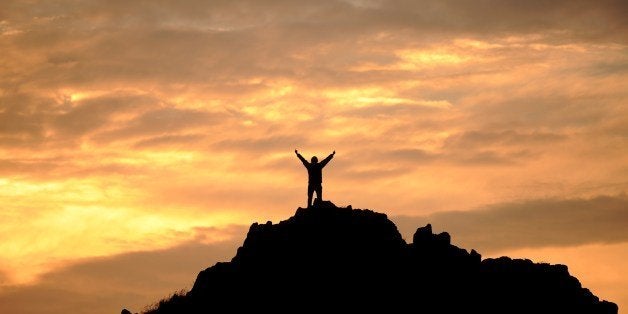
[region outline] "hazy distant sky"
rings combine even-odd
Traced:
[[[568,265],[572,273],[598,296],[628,307],[628,33],[628,1],[531,0],[423,1],[345,0],[155,1],[1,0],[0,5],[0,313],[114,313],[127,306],[135,311],[177,289],[189,288],[199,270],[233,255],[250,222],[285,219],[306,202],[307,174],[293,152],[297,147],[306,158],[338,152],[324,172],[324,196],[338,204],[381,211],[395,219],[406,239],[420,223],[432,222],[436,230],[449,230],[454,242],[489,256],[509,255]]]

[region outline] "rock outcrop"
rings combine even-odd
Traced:
[[[418,229],[410,245],[405,242],[392,222],[383,214],[367,210],[337,207],[330,202],[317,202],[313,208],[299,208],[294,216],[277,224],[252,224],[244,242],[231,262],[219,263],[200,272],[193,287],[187,294],[173,296],[148,313],[210,313],[251,311],[285,313],[315,312],[452,313],[618,313],[618,308],[613,302],[601,301],[569,274],[566,266],[533,263],[529,260],[503,258],[482,260],[481,254],[451,245],[449,233],[433,234],[430,224]]]

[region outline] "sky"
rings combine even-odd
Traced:
[[[113,313],[127,307],[136,311],[180,289],[189,289],[199,270],[232,257],[251,223],[286,219],[306,203],[307,173],[293,153],[296,148],[307,158],[338,152],[324,170],[324,197],[338,204],[386,212],[408,240],[419,225],[432,223],[436,231],[449,231],[454,243],[489,257],[505,255],[568,265],[571,273],[599,297],[619,303],[621,314],[628,305],[628,96],[628,2],[619,0],[559,0],[555,1],[351,0],[150,1],[2,0],[0,8],[0,313]]]

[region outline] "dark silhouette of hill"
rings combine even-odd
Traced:
[[[568,273],[567,266],[534,263],[529,260],[502,258],[482,260],[480,254],[451,245],[449,233],[433,234],[430,225],[418,229],[411,244],[407,244],[386,215],[368,210],[337,207],[330,202],[316,202],[313,208],[299,208],[294,216],[277,224],[252,224],[246,239],[231,262],[219,263],[200,272],[191,290],[162,301],[146,313],[210,313],[252,311],[266,313],[334,312],[431,313],[618,313],[615,303],[600,300]]]

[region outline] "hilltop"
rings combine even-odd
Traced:
[[[200,272],[191,290],[162,301],[146,313],[197,313],[253,311],[288,313],[333,311],[401,313],[405,312],[428,313],[617,313],[619,308],[612,302],[602,301],[587,289],[582,287],[578,279],[570,275],[567,266],[533,262],[529,260],[508,258],[484,259],[474,250],[469,251],[452,245],[450,235],[445,232],[434,235],[430,225],[418,228],[411,243],[406,243],[395,226],[385,214],[348,207],[336,207],[332,202],[318,202],[311,208],[298,208],[294,216],[277,224],[269,223],[252,225],[243,244],[230,262],[221,262]]]

